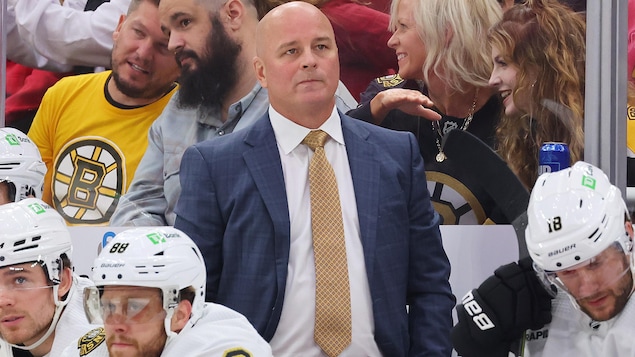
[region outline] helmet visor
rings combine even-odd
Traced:
[[[168,315],[163,307],[163,301],[160,289],[137,287],[128,287],[106,286],[104,287],[88,287],[84,289],[84,309],[90,323],[95,324],[144,324],[156,320],[163,320]]]
[[[46,277],[46,275],[40,262],[29,262],[0,268],[0,292],[26,292],[35,290],[52,288],[54,285]]]
[[[547,280],[566,292],[576,300],[579,301],[595,295],[613,286],[627,274],[630,270],[630,260],[628,255],[624,251],[620,243],[615,242],[603,251],[592,258],[566,269],[555,271],[542,271]]]

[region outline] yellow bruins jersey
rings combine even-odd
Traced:
[[[159,115],[175,91],[176,86],[165,96],[153,103],[140,107],[126,107],[118,105],[106,97],[105,87],[112,71],[67,77],[61,80],[46,92],[28,135],[38,147],[48,170],[44,185],[43,200],[55,207],[70,225],[107,225],[120,198],[126,191],[133,177],[135,170],[147,147],[147,133],[151,124]]]

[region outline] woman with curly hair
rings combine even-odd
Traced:
[[[582,159],[584,142],[583,122],[585,75],[585,41],[586,25],[582,14],[575,12],[553,0],[529,0],[523,4],[516,5],[504,14],[502,20],[490,28],[488,37],[492,48],[492,58],[494,66],[489,83],[497,88],[503,100],[505,114],[497,127],[498,151],[511,168],[528,188],[532,187],[538,175],[539,166],[538,159],[539,149],[544,142],[565,142],[569,147],[571,164]]]

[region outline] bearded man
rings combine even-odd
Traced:
[[[176,54],[177,63],[181,66],[180,88],[150,129],[148,136],[148,147],[129,190],[122,198],[110,222],[110,226],[141,226],[174,225],[175,217],[174,209],[181,191],[179,176],[181,159],[185,149],[196,143],[228,134],[251,125],[266,112],[269,105],[267,90],[258,83],[253,67],[253,59],[256,54],[256,27],[260,18],[254,0],[161,0],[159,8],[162,26],[169,37],[168,49]],[[340,81],[336,97],[337,107],[344,113],[358,104]]]

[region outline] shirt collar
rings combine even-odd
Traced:
[[[269,116],[277,142],[286,156],[298,146],[312,129],[304,127],[284,117],[279,113],[270,105],[269,108]],[[343,146],[344,143],[340,117],[335,105],[329,117],[318,129],[325,131],[330,137]]]
[[[228,112],[227,119],[225,123],[220,120],[220,107],[208,108],[199,107],[197,113],[198,121],[204,124],[213,126],[219,128],[225,126],[242,117],[243,114],[252,103],[262,89],[261,84],[257,81],[252,90],[238,101],[230,105]]]

